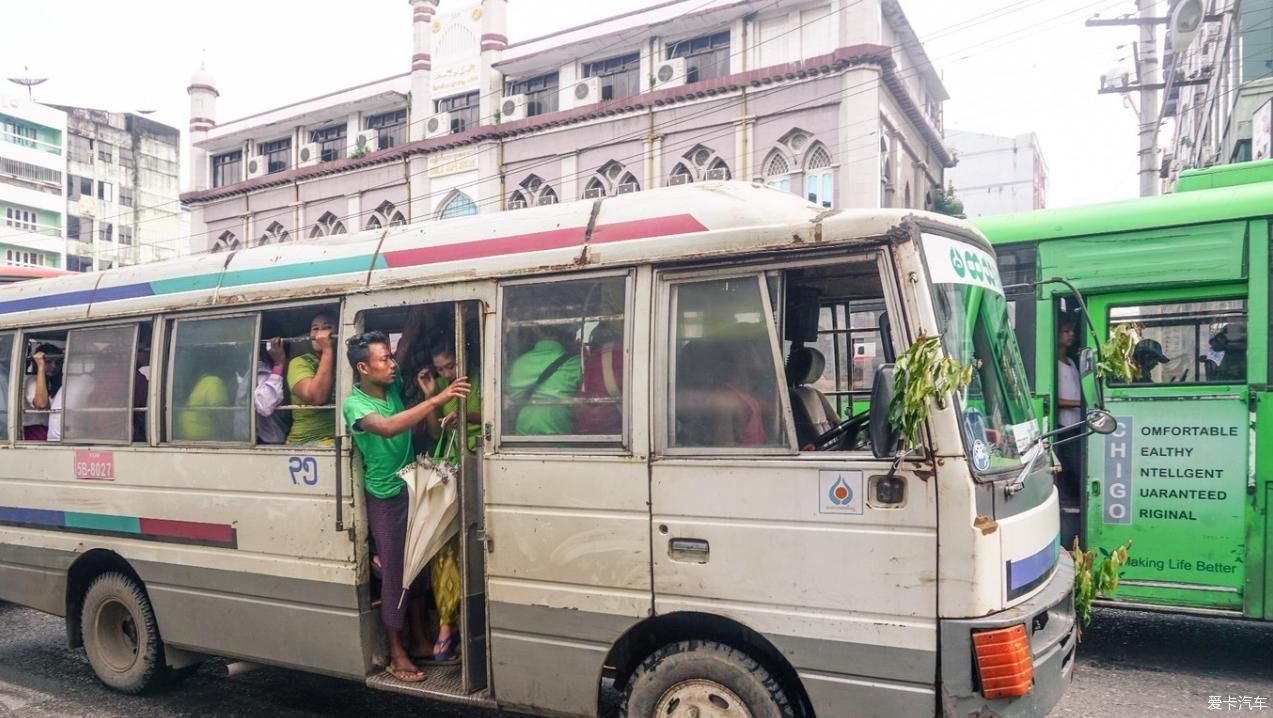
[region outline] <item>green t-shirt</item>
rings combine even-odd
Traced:
[[[335,431],[335,409],[294,409],[292,413],[293,422],[286,441],[290,445],[329,442],[333,439]],[[315,376],[320,362],[318,356],[312,353],[307,353],[291,359],[287,367],[286,378],[289,391],[295,397],[295,386],[301,381]],[[334,403],[334,382],[333,393],[326,403]]]
[[[177,436],[178,440],[199,441],[227,441],[233,438],[218,431],[219,427],[225,426],[231,415],[227,412],[209,412],[201,409],[205,407],[231,407],[230,395],[226,384],[220,377],[210,374],[206,374],[197,380],[186,401],[186,407],[180,411],[177,417]]]
[[[582,378],[582,367],[578,356],[571,357],[563,363],[527,397],[523,395],[549,366],[567,352],[560,343],[552,340],[541,340],[529,351],[516,359],[510,368],[507,384],[507,395],[515,399],[514,406],[520,406],[516,420],[516,434],[521,435],[555,435],[574,433],[573,410],[569,404],[531,404],[526,400],[557,401],[574,398],[577,394]]]
[[[475,368],[467,376],[471,389],[467,397],[467,405],[469,413],[481,413],[481,402],[479,390],[480,378]],[[477,439],[481,431],[481,423],[470,421],[467,428],[467,443],[470,451],[476,451]],[[444,417],[459,410],[459,400],[457,396],[444,404],[440,415]],[[439,378],[437,385],[437,392],[442,392],[450,385],[450,381],[444,378]],[[449,460],[458,461],[458,453],[452,449]]]
[[[404,483],[396,474],[413,460],[411,431],[407,430],[388,438],[360,430],[356,425],[361,418],[376,413],[387,418],[405,410],[402,394],[403,379],[398,375],[393,384],[386,388],[385,399],[381,400],[364,393],[359,386],[355,386],[351,395],[342,403],[342,414],[357,446],[364,468],[364,486],[368,494],[380,499],[394,498],[403,490]]]

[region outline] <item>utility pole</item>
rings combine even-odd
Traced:
[[[1158,13],[1160,0],[1137,0],[1140,21],[1140,36],[1138,51],[1137,79],[1140,86],[1139,123],[1139,167],[1140,197],[1159,195],[1160,184],[1157,157],[1157,130],[1160,119],[1159,114],[1161,106],[1160,91],[1156,86],[1161,75],[1158,48],[1158,22],[1151,21],[1160,17]]]

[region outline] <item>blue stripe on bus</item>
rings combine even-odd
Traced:
[[[153,296],[155,293],[151,285],[147,283],[142,283],[112,287],[99,288],[91,299],[95,302],[108,301],[115,301]]]
[[[1014,561],[1006,562],[1008,596],[1010,600],[1025,594],[1032,590],[1047,578],[1055,564],[1059,555],[1059,534],[1046,546],[1033,555]]]
[[[61,511],[8,507],[0,507],[0,523],[13,525],[36,526],[45,526],[55,528],[63,528],[65,520],[65,514]]]
[[[7,314],[46,309],[57,308],[79,304],[87,304],[93,300],[94,290],[83,290],[63,294],[39,295],[0,303],[0,314]]]

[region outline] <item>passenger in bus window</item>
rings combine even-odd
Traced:
[[[410,430],[450,401],[469,394],[467,377],[458,377],[440,391],[431,371],[422,368],[414,380],[425,399],[408,410],[403,401],[403,379],[390,348],[390,340],[383,332],[370,331],[346,340],[348,360],[359,381],[342,405],[342,415],[353,437],[363,468],[363,480],[369,529],[379,553],[381,572],[381,618],[389,636],[391,659],[388,669],[395,679],[417,683],[425,678],[412,661],[404,642],[403,632],[408,602],[403,600],[403,570],[409,498],[398,472],[414,460]]]
[[[276,409],[284,403],[286,393],[283,384],[283,374],[287,359],[282,339],[274,336],[266,342],[258,358],[255,370],[256,387],[253,393],[252,403],[256,414],[256,442],[263,444],[283,444],[287,439],[290,423],[287,416]],[[250,376],[243,376],[238,383],[236,405],[244,405],[251,385]]]
[[[56,393],[56,384],[60,382],[62,361],[60,356],[49,356],[60,354],[60,349],[53,344],[43,343],[35,347],[30,359],[35,367],[35,373],[26,375],[24,391],[23,439],[30,441],[47,441],[50,415],[46,413],[28,413],[49,411],[52,405],[51,396]]]
[[[134,409],[132,417],[133,437],[134,442],[143,443],[147,442],[147,414],[149,391],[149,369],[151,348],[149,338],[142,336],[138,338],[136,353],[136,372],[134,377],[132,405]]]
[[[1213,354],[1218,356],[1219,362],[1214,361],[1210,356],[1206,358],[1207,381],[1235,381],[1244,382],[1246,378],[1247,346],[1247,330],[1244,322],[1232,322],[1225,325],[1208,341]]]
[[[624,357],[622,324],[604,321],[592,330],[585,348],[582,372],[582,384],[578,395],[585,400],[576,407],[574,419],[577,432],[598,435],[619,435],[622,431],[623,363]]]
[[[1057,360],[1057,428],[1074,427],[1081,422],[1082,394],[1080,373],[1072,355],[1076,338],[1075,323],[1073,319],[1061,318],[1058,323],[1056,356]],[[1076,504],[1081,483],[1081,447],[1079,441],[1072,440],[1057,444],[1055,451],[1062,470],[1056,480],[1060,498],[1066,506]],[[1080,429],[1073,428],[1056,436],[1058,441],[1073,437]]]
[[[572,407],[564,403],[575,396],[582,379],[582,367],[578,356],[567,351],[560,337],[552,329],[536,325],[531,328],[532,348],[513,361],[508,371],[507,390],[516,413],[515,435],[566,435],[575,432]]]
[[[334,403],[335,370],[331,337],[337,325],[335,316],[327,310],[314,315],[310,327],[312,351],[292,358],[288,365],[286,375],[288,388],[296,404],[307,406],[326,406]],[[311,444],[331,445],[333,441],[335,416],[335,409],[294,409],[292,417],[292,425],[285,442],[290,445]]]
[[[218,409],[231,407],[231,395],[226,381],[215,372],[230,362],[219,362],[210,354],[203,357],[204,366],[196,370],[198,378],[194,381],[191,391],[176,416],[176,439],[191,441],[228,441],[233,439],[232,412]]]
[[[1161,345],[1158,341],[1150,339],[1143,339],[1136,344],[1133,350],[1133,360],[1138,368],[1138,374],[1133,383],[1138,384],[1147,384],[1154,383],[1152,373],[1159,365],[1168,363],[1172,360],[1163,354]]]
[[[47,440],[51,442],[60,442],[63,437],[63,421],[65,409],[83,409],[92,406],[96,383],[92,374],[85,373],[76,375],[66,380],[53,396],[50,405]]]
[[[471,388],[467,398],[467,442],[469,451],[476,451],[477,439],[481,431],[481,401],[479,391],[480,382],[477,357],[471,353],[467,373]],[[456,364],[456,355],[453,343],[445,342],[434,346],[431,352],[433,371],[437,378],[436,387],[438,391],[443,391],[454,381],[459,373]],[[441,420],[437,425],[439,429],[456,429],[458,424],[458,414],[459,402],[458,398],[453,398],[440,408]],[[458,461],[458,451],[453,448],[451,452],[451,461]]]

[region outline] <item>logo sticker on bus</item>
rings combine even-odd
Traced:
[[[79,480],[98,480],[113,481],[113,452],[105,451],[91,451],[77,450],[74,454],[74,462],[75,478]]]
[[[975,440],[972,449],[972,459],[975,469],[979,471],[985,471],[989,469],[991,464],[990,452],[986,444],[981,440]]]
[[[926,234],[923,238],[924,252],[932,282],[936,284],[962,284],[980,287],[1002,295],[1003,291],[998,272],[997,263],[991,254],[972,244],[936,235]]]
[[[819,513],[825,514],[863,515],[863,473],[859,471],[832,471],[824,470],[819,472],[819,482],[820,502]]]

